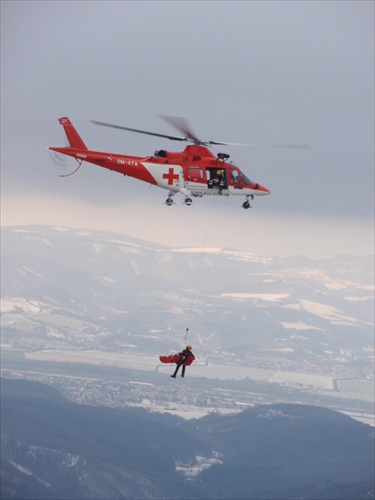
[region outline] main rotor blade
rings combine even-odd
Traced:
[[[221,142],[213,141],[207,141],[205,144],[209,146],[214,145],[237,145],[234,143]]]
[[[192,130],[186,119],[181,117],[175,117],[163,115],[159,115],[162,119],[171,125],[178,130],[183,134],[189,139],[193,140],[196,143],[202,143],[202,142],[196,135]]]
[[[178,137],[167,135],[136,129],[126,127],[117,125],[110,124],[93,120],[90,121],[93,123],[99,125],[113,128],[123,130],[139,133],[158,137],[166,138],[171,140],[180,141],[186,141],[188,137]]]
[[[231,146],[242,146],[262,148],[296,149],[310,149],[309,145],[267,145],[248,143],[234,143],[211,141],[202,141],[196,137],[185,118],[159,115],[161,118],[184,134],[184,137],[179,137],[163,134],[151,132],[143,130],[126,127],[93,120],[90,121],[95,124],[112,128],[128,131],[164,138],[171,140],[183,142],[192,142],[197,145],[212,146],[218,145]]]
[[[311,149],[311,147],[307,145],[266,145],[262,147],[270,148],[289,149]],[[256,146],[258,145],[253,145]]]
[[[297,149],[310,149],[310,147],[306,145],[264,145],[258,144],[238,143],[234,143],[211,141],[202,141],[195,135],[190,126],[185,118],[179,117],[175,117],[163,115],[159,115],[162,119],[174,127],[185,135],[187,139],[191,139],[194,143],[203,145],[212,146],[218,145],[239,146],[245,146],[265,148],[274,148]]]
[[[217,145],[238,146],[254,147],[259,148],[269,148],[290,149],[311,149],[311,147],[307,145],[274,145],[266,144],[244,143],[222,143],[210,141],[209,142],[208,144]]]

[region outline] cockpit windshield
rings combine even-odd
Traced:
[[[241,173],[243,180],[246,185],[252,185],[255,183],[252,181],[241,171]]]

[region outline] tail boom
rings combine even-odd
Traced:
[[[119,155],[103,152],[93,151],[88,149],[69,119],[68,117],[59,118],[59,122],[63,127],[69,142],[69,146],[63,147],[49,147],[49,149],[58,153],[72,157],[76,159],[80,165],[83,161],[91,163],[96,165],[142,181],[148,182],[150,184],[157,185],[155,178],[143,164],[148,158],[143,158],[131,156]]]

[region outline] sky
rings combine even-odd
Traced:
[[[217,246],[279,257],[299,255],[321,260],[339,255],[374,254],[374,1],[366,1],[152,1],[1,1],[1,226],[41,224],[111,231],[174,247]],[[177,194],[172,208],[165,205],[166,191],[86,163],[71,177],[58,177],[75,169],[75,160],[55,158],[47,146],[66,146],[66,139],[57,118],[68,115],[89,148],[93,150],[144,156],[158,149],[181,150],[181,144],[159,138],[96,126],[91,119],[164,134],[177,134],[159,115],[184,116],[200,139],[255,144],[308,144],[311,149],[280,149],[222,146],[212,152],[227,152],[248,177],[270,189],[272,195],[253,200],[251,210],[242,209],[242,198],[203,197],[188,208]]]

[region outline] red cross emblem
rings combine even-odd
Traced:
[[[168,185],[173,185],[173,181],[179,179],[179,174],[175,174],[173,168],[169,168],[169,169],[168,173],[163,174],[163,179],[167,179],[168,181]]]

